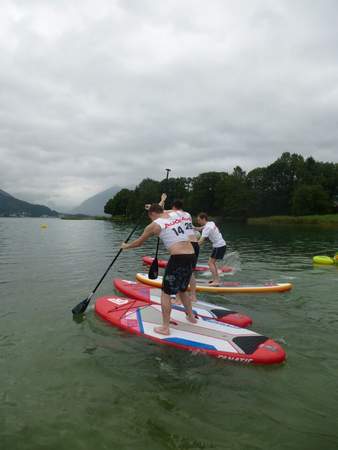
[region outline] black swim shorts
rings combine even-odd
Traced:
[[[183,254],[181,255],[172,255],[169,260],[164,273],[162,290],[169,295],[175,295],[179,292],[185,292],[188,287],[192,273],[192,269],[194,262],[196,258],[195,254]]]
[[[193,271],[196,267],[199,255],[200,247],[198,243],[199,242],[191,242],[192,245],[194,249],[195,253],[195,259],[193,265]]]
[[[217,260],[221,260],[223,259],[226,252],[226,245],[221,247],[215,248],[213,248],[212,252],[210,257],[215,259]]]

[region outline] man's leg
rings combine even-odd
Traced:
[[[179,291],[176,295],[175,300],[172,300],[172,304],[181,305],[182,305],[181,296],[180,298],[180,293]]]
[[[181,300],[184,306],[187,317],[187,320],[191,322],[192,323],[197,323],[197,320],[194,315],[192,309],[191,299],[187,292],[180,292],[180,294]]]
[[[194,274],[192,274],[190,281],[190,295],[192,303],[197,301],[196,290],[196,279]]]
[[[219,285],[220,281],[219,277],[218,270],[216,263],[216,259],[211,257],[210,257],[208,262],[209,268],[212,274],[212,277],[213,279],[211,284],[214,285]]]
[[[170,333],[169,325],[170,325],[171,303],[171,299],[169,295],[162,291],[161,296],[161,301],[162,317],[163,325],[158,327],[154,327],[155,332],[160,334],[169,335]]]
[[[196,286],[196,279],[193,273],[190,280],[190,292],[189,294],[192,302],[196,302],[197,301]],[[181,292],[178,292],[176,295],[176,300],[173,302],[172,303],[179,305],[183,304],[183,303],[181,299]]]

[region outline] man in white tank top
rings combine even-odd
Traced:
[[[209,221],[206,213],[200,213],[197,217],[197,221],[200,226],[195,229],[201,230],[202,234],[199,240],[199,246],[208,238],[212,244],[213,249],[211,254],[209,258],[208,264],[213,278],[210,284],[214,286],[219,286],[220,282],[217,264],[216,261],[223,259],[226,251],[226,243],[223,238],[221,233],[216,225],[213,221]]]
[[[165,210],[169,213],[173,212],[177,214],[184,219],[184,227],[189,240],[194,248],[195,256],[195,260],[193,266],[193,270],[195,269],[197,264],[199,253],[199,247],[198,240],[196,236],[192,221],[191,214],[183,210],[183,202],[177,199],[173,202],[171,210]],[[190,294],[192,302],[197,301],[196,292],[196,280],[193,272],[190,281]],[[166,198],[167,198],[166,194],[162,194],[160,204],[163,208]]]
[[[190,296],[186,292],[191,277],[195,254],[192,246],[185,231],[184,220],[177,214],[164,212],[162,207],[158,204],[152,204],[148,210],[148,215],[152,222],[144,230],[141,236],[137,239],[129,243],[122,243],[121,248],[125,250],[132,248],[140,247],[148,238],[154,235],[159,236],[171,255],[164,273],[161,298],[163,325],[153,329],[158,334],[170,335],[171,297],[179,293],[182,302],[185,308],[187,320],[192,323],[196,323],[196,319],[193,313]]]

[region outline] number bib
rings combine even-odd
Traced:
[[[159,236],[163,242],[165,246],[169,249],[173,245],[178,242],[189,241],[189,240],[187,231],[193,226],[177,213],[174,212],[169,214],[170,217],[157,219],[153,221],[161,227],[161,231]]]

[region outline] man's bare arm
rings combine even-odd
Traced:
[[[159,205],[163,208],[164,208],[165,202],[167,198],[167,196],[164,192],[161,196],[161,201],[160,199]]]
[[[157,231],[158,225],[151,223],[144,230],[144,231],[140,237],[133,241],[129,243],[122,243],[121,247],[123,250],[127,250],[127,249],[140,247],[143,243],[153,235],[158,233]]]

